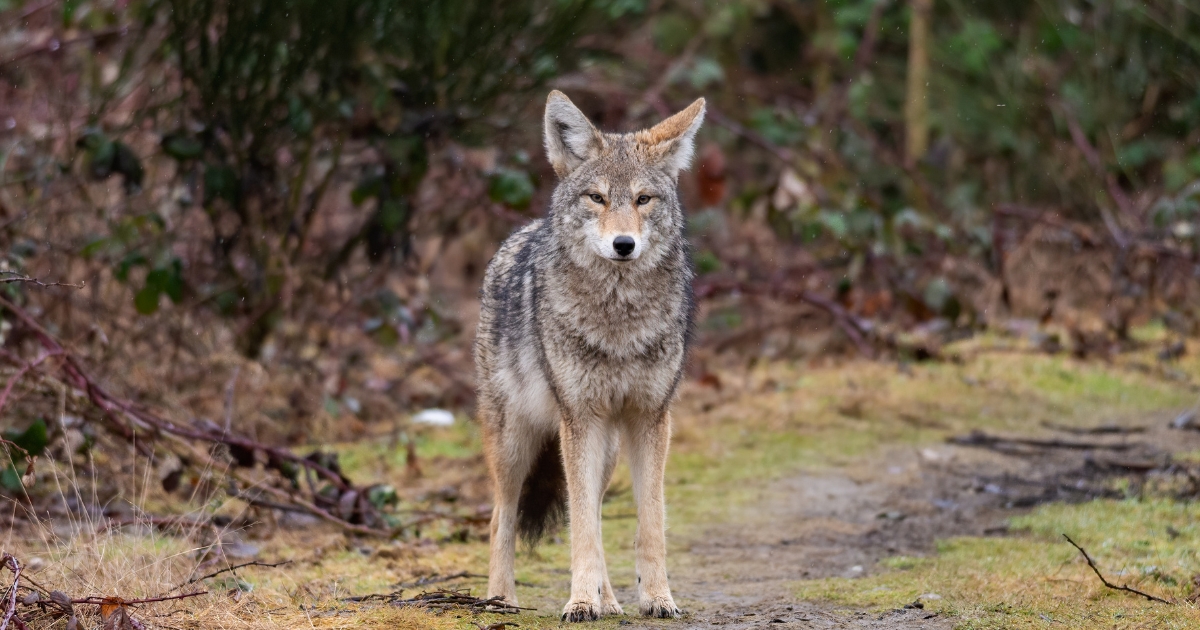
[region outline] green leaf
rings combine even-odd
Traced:
[[[15,444],[26,451],[30,457],[36,457],[42,455],[49,442],[47,426],[43,418],[39,418],[23,431],[18,432],[14,429],[5,430],[3,434],[5,439]],[[20,453],[12,453],[13,457]]]
[[[179,303],[183,296],[182,262],[175,258],[168,265],[155,268],[147,274],[144,287],[135,299],[140,313],[145,314],[153,313],[158,308],[158,295],[165,294],[175,303]]]
[[[695,263],[697,273],[704,274],[714,272],[721,268],[721,261],[711,250],[703,250],[696,256]]]
[[[148,275],[147,280],[148,287],[153,282],[161,293],[165,293],[174,303],[178,303],[182,300],[183,292],[182,264],[179,259],[173,259],[169,265],[157,268]]]
[[[111,240],[107,237],[95,237],[88,242],[80,251],[80,255],[85,259],[89,259],[104,250],[111,244]]]
[[[128,254],[119,262],[114,271],[114,275],[118,281],[124,282],[128,280],[128,275],[131,268],[136,265],[143,265],[147,264],[147,260],[143,254],[136,252],[132,252]]]
[[[490,178],[488,195],[492,200],[514,208],[521,209],[527,208],[533,196],[535,189],[530,175],[522,170],[501,168]]]
[[[303,106],[299,99],[293,98],[289,101],[288,108],[288,122],[290,127],[297,135],[306,136],[312,132],[313,128],[313,116],[311,111]]]
[[[379,224],[386,233],[391,233],[396,231],[404,224],[407,214],[407,204],[401,200],[390,199],[383,202],[378,210]]]
[[[11,492],[19,492],[23,489],[23,485],[21,481],[21,474],[10,464],[0,472],[0,485]]]
[[[116,156],[116,145],[100,133],[92,133],[79,140],[85,147],[87,158],[87,171],[90,177],[96,180],[103,180],[112,174]]]
[[[204,191],[204,203],[207,205],[218,199],[223,199],[232,204],[236,202],[239,193],[240,185],[237,175],[230,167],[210,164],[206,166],[204,176],[205,193]]]
[[[399,498],[396,490],[393,486],[384,484],[372,486],[367,490],[367,497],[370,503],[379,510],[389,506],[393,506],[399,503]]]
[[[146,285],[135,294],[135,307],[138,313],[144,315],[150,315],[157,311],[159,304],[159,296],[161,292],[160,288],[156,285],[151,284],[148,276]]]
[[[193,160],[201,156],[203,152],[203,146],[198,140],[179,133],[172,133],[163,137],[161,144],[164,151],[167,155],[179,161]]]
[[[366,200],[370,198],[379,196],[383,188],[384,180],[383,175],[373,175],[365,178],[357,185],[351,193],[351,201],[356,206],[360,205]]]
[[[844,212],[839,212],[824,210],[818,214],[818,222],[840,240],[846,238],[849,233],[849,225],[846,216]]]
[[[114,150],[113,171],[122,175],[124,180],[124,184],[127,194],[131,194],[140,190],[144,179],[144,170],[138,157],[129,146],[121,142],[113,143]]]

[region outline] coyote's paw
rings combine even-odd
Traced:
[[[658,618],[675,618],[682,614],[675,604],[670,595],[650,597],[641,601],[639,606],[640,612],[643,616]]]
[[[568,622],[593,621],[599,619],[601,613],[599,608],[594,601],[570,601],[564,608],[562,615],[562,620]]]

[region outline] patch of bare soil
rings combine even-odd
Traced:
[[[1077,501],[1120,495],[1113,489],[1115,476],[1126,477],[1133,492],[1149,481],[1181,477],[1176,491],[1196,492],[1194,474],[1170,464],[1170,452],[1200,447],[1200,432],[1171,430],[1158,418],[1151,425],[1090,433],[1047,429],[1045,439],[1015,444],[995,436],[972,434],[945,446],[894,448],[867,464],[819,474],[804,474],[765,485],[759,501],[732,523],[718,524],[674,552],[672,583],[676,599],[687,612],[684,627],[855,629],[893,628],[932,629],[952,627],[954,621],[925,610],[920,603],[902,602],[884,613],[839,608],[817,602],[798,601],[791,586],[798,580],[837,576],[860,577],[880,570],[879,560],[896,555],[918,556],[932,553],[937,539],[961,535],[984,536],[1008,535],[1005,520],[1046,501]],[[625,603],[637,600],[633,587],[618,588],[618,598]],[[656,623],[630,617],[629,628],[657,627]]]

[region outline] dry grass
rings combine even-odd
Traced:
[[[1116,420],[1150,421],[1194,402],[1196,394],[1172,380],[1174,372],[1200,377],[1200,360],[1191,355],[1164,373],[1154,358],[1154,348],[1118,358],[1113,364],[1015,352],[980,352],[981,347],[1006,341],[986,338],[957,347],[961,353],[979,353],[963,365],[932,363],[901,370],[889,363],[839,362],[804,365],[782,362],[717,369],[721,390],[688,382],[680,402],[668,487],[673,553],[681,553],[714,522],[736,520],[766,479],[834,467],[848,472],[890,448],[939,445],[946,436],[974,428],[1037,434],[1043,421],[1083,426]],[[393,591],[400,585],[463,571],[485,573],[488,549],[475,530],[465,543],[443,542],[456,532],[444,524],[431,526],[411,541],[355,539],[324,527],[282,520],[239,531],[169,533],[142,526],[112,531],[90,521],[56,519],[2,533],[0,544],[28,562],[39,557],[42,566],[29,574],[40,584],[75,595],[117,595],[127,598],[160,595],[190,578],[236,562],[231,556],[197,572],[198,565],[211,560],[214,541],[256,546],[258,560],[292,562],[281,568],[246,568],[237,572],[243,591],[227,576],[205,582],[213,593],[200,598],[149,605],[136,612],[137,617],[180,628],[466,627],[466,619],[377,604],[349,604],[343,597]],[[931,558],[894,558],[870,578],[798,583],[799,596],[855,607],[889,608],[928,591],[944,596],[933,605],[969,627],[996,628],[1020,624],[1089,628],[1108,618],[1183,628],[1196,620],[1194,608],[1161,609],[1100,589],[1070,548],[1054,538],[1063,526],[1093,553],[1113,578],[1120,572],[1179,597],[1195,559],[1195,506],[1125,501],[1045,508],[1012,525],[1029,532],[1009,539],[951,539]],[[476,426],[463,423],[414,435],[425,476],[411,479],[403,453],[382,438],[336,445],[351,478],[389,482],[404,490],[407,502],[451,484],[461,490],[460,508],[470,513],[484,500]],[[521,551],[518,579],[539,586],[521,589],[523,602],[540,610],[518,618],[523,627],[554,626],[568,585],[568,546],[552,541],[532,553]],[[613,484],[617,490],[605,507],[605,539],[614,582],[632,580],[632,506],[626,469],[621,466]],[[156,491],[147,470],[125,466],[122,501],[159,515],[167,508],[190,510],[195,517],[239,514],[245,506],[218,498],[188,507]],[[39,465],[44,482],[60,483],[63,492],[91,491],[55,467]],[[482,596],[484,580],[468,578],[435,585],[467,587]],[[1153,564],[1177,584],[1145,581]],[[1170,523],[1182,536],[1164,540],[1160,523]],[[410,597],[427,587],[405,587]]]

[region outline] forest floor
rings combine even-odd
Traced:
[[[710,366],[711,375],[684,385],[677,408],[672,457],[668,467],[669,561],[674,597],[686,614],[679,620],[648,621],[638,617],[632,564],[635,515],[627,469],[619,467],[603,508],[605,542],[612,582],[628,614],[591,624],[600,627],[963,628],[1182,628],[1200,625],[1195,597],[1200,591],[1200,430],[1167,426],[1197,405],[1200,359],[1159,360],[1163,332],[1141,331],[1146,347],[1104,362],[1037,353],[1010,339],[986,336],[955,344],[943,353],[957,360],[908,364],[858,361]],[[428,612],[350,597],[401,590],[405,598],[433,588],[461,588],[484,595],[488,545],[477,533],[431,530],[417,540],[387,542],[348,536],[312,523],[283,520],[222,536],[229,556],[290,564],[274,568],[252,567],[207,582],[210,596],[153,605],[150,624],[180,628],[475,628],[508,621],[526,628],[556,627],[569,590],[569,547],[564,534],[518,555],[518,596],[528,611],[518,615]],[[475,423],[461,419],[454,427],[423,430],[417,437],[421,476],[406,470],[405,454],[385,436],[337,446],[346,472],[354,479],[386,479],[413,492],[458,494],[462,505],[486,512],[487,490]],[[125,532],[82,546],[50,535],[39,542],[0,540],[41,561],[35,580],[138,591],[138,574],[164,576],[192,547],[180,538]],[[1166,604],[1105,588],[1062,533],[1085,547],[1107,578],[1173,602]]]

